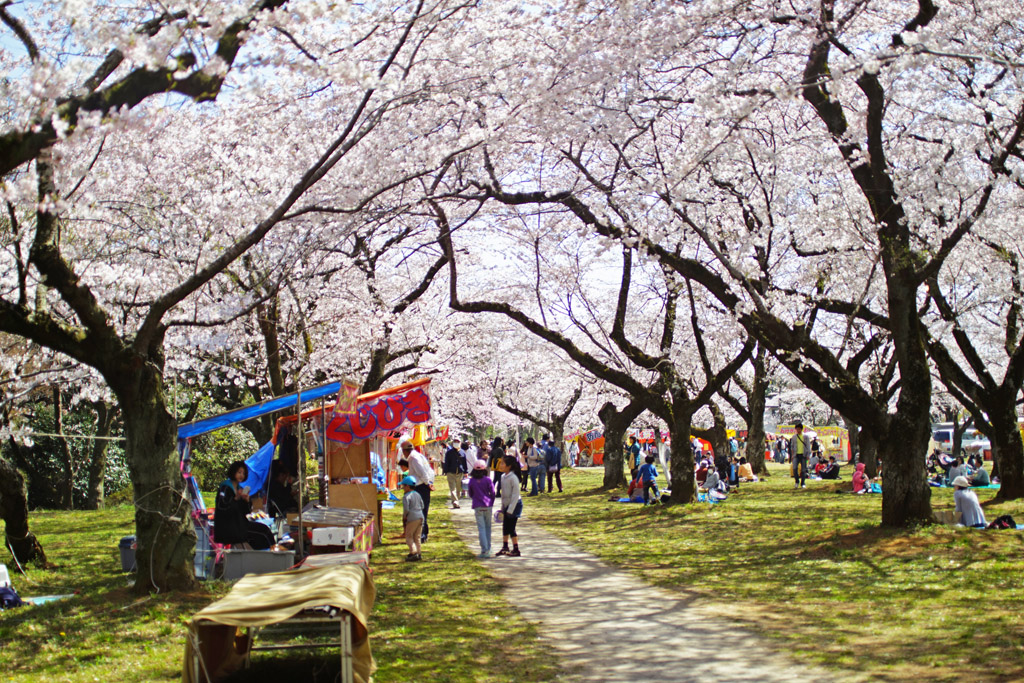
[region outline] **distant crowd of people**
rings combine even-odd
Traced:
[[[482,557],[491,557],[491,522],[501,521],[503,545],[495,555],[521,556],[516,523],[522,514],[523,498],[563,490],[562,477],[563,453],[548,434],[538,444],[531,436],[519,444],[499,438],[474,444],[469,440],[456,439],[442,445],[441,472],[448,483],[448,501],[455,510],[468,498],[475,513]],[[422,544],[428,539],[430,494],[434,487],[434,465],[407,440],[400,445],[403,455],[398,463],[406,476],[402,479],[404,535],[409,546],[408,561],[420,560]],[[979,455],[955,458],[936,451],[929,456],[927,465],[932,486],[953,486],[958,521],[968,526],[984,525],[985,520],[975,494],[968,489],[993,483]],[[741,453],[744,443],[734,436],[728,440],[728,452],[715,453],[696,437],[691,442],[694,454],[695,479],[699,492],[720,500],[743,482],[759,481],[750,462]],[[769,452],[777,463],[790,463],[795,488],[806,488],[807,478],[840,481],[841,465],[834,456],[825,457],[818,437],[808,434],[800,421],[796,422],[793,436],[773,439]],[[630,473],[629,497],[651,505],[660,503],[663,493],[658,485],[657,452],[655,444],[642,445],[635,436],[630,436],[624,452]],[[875,478],[868,478],[865,463],[855,461],[851,490],[857,494],[881,491],[882,464],[878,461]]]
[[[442,445],[443,457],[440,469],[448,484],[448,499],[453,509],[460,509],[462,499],[469,499],[475,514],[481,550],[479,558],[491,557],[492,521],[501,521],[503,546],[494,556],[520,557],[517,523],[522,514],[523,498],[529,480],[531,488],[526,497],[535,496],[545,492],[564,491],[561,477],[562,452],[549,435],[545,435],[539,444],[530,436],[519,447],[513,442],[506,442],[500,437],[474,445],[471,441],[456,439]],[[403,519],[404,535],[409,548],[408,561],[421,560],[422,544],[427,541],[429,530],[428,519],[431,492],[434,488],[434,472],[430,461],[407,440],[400,445],[403,456],[397,463],[406,475],[400,483],[403,489]],[[494,507],[499,501],[501,506],[495,512]]]

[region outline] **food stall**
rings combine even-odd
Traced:
[[[210,515],[190,471],[190,442],[192,437],[249,419],[320,400],[320,406],[278,418],[273,439],[245,461],[250,475],[245,482],[254,497],[267,491],[271,466],[276,451],[279,460],[294,459],[300,490],[309,480],[316,484],[315,500],[287,518],[292,538],[303,539],[311,529],[338,529],[341,534],[317,534],[327,539],[324,552],[347,550],[370,552],[381,533],[381,500],[388,495],[387,476],[396,466],[395,447],[399,431],[413,429],[424,433],[431,421],[430,378],[425,378],[387,389],[356,396],[352,386],[337,382],[306,390],[179,427],[179,444],[182,471],[193,506],[198,540],[196,570],[199,577],[209,576],[208,554],[220,554],[210,527]],[[318,472],[307,477],[303,467],[306,452],[317,455]],[[335,402],[329,405],[325,399],[337,396]]]

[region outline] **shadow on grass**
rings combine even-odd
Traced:
[[[614,565],[633,571],[649,582],[720,605],[724,614],[753,628],[785,648],[826,666],[867,673],[874,680],[957,680],[964,679],[995,681],[1024,679],[1024,623],[1017,608],[1024,592],[1016,577],[1024,557],[1024,536],[1016,532],[989,532],[934,526],[902,530],[880,528],[881,497],[844,494],[849,482],[808,482],[808,488],[794,490],[791,479],[781,476],[742,487],[724,503],[645,507],[607,502],[610,494],[595,487],[601,473],[574,473],[564,478],[571,495],[537,502],[530,514],[552,531]],[[933,507],[952,506],[952,492],[932,491]],[[1000,514],[1024,515],[1024,501],[1000,504]],[[993,494],[979,493],[985,501]]]

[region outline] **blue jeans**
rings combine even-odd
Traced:
[[[544,492],[544,483],[546,472],[546,466],[542,465],[537,465],[529,469],[529,473],[531,485],[531,495],[538,493],[538,480],[539,482],[539,492]]]
[[[474,509],[481,550],[481,554],[485,555],[489,555],[491,550],[492,517],[493,512],[492,507],[480,507]]]

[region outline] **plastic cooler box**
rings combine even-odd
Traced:
[[[354,536],[354,529],[350,527],[322,527],[312,529],[312,545],[317,546],[346,546],[352,543]]]
[[[283,551],[261,550],[225,550],[224,555],[224,571],[223,578],[231,580],[240,578],[247,574],[260,574],[271,573],[288,570],[295,564],[295,554],[293,550]]]

